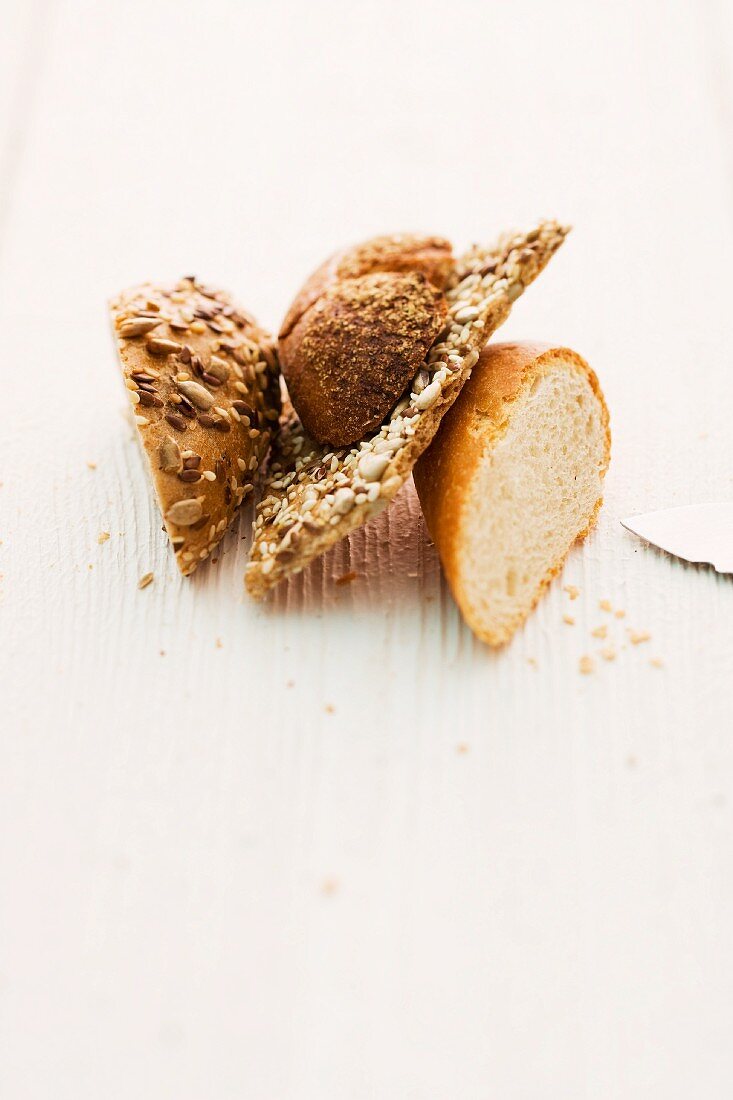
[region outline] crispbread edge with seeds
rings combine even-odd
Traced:
[[[544,268],[569,231],[554,221],[543,221],[528,232],[503,235],[492,248],[474,247],[456,261],[446,292],[450,319],[407,391],[380,428],[353,447],[336,449],[315,443],[305,432],[292,410],[283,419],[275,444],[256,518],[253,544],[245,578],[248,593],[259,598],[283,579],[299,572],[312,560],[385,507],[408,478],[420,454],[426,449],[492,333],[508,318],[512,304]]]

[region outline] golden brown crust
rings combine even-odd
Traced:
[[[280,332],[280,360],[291,398],[307,431],[316,439],[340,447],[355,441],[378,424],[393,407],[446,321],[446,306],[442,291],[452,267],[451,245],[441,238],[400,235],[376,238],[330,258],[310,277],[290,308]]]
[[[388,504],[409,476],[418,457],[430,443],[445,413],[454,401],[490,335],[508,316],[513,303],[544,268],[569,231],[555,222],[543,222],[528,232],[503,235],[491,248],[474,248],[456,261],[447,291],[450,318],[443,337],[432,348],[405,395],[381,426],[353,447],[332,450],[309,437],[292,409],[283,418],[268,470],[265,492],[258,508],[254,542],[246,577],[247,590],[259,598],[281,580],[302,570],[310,561]]]
[[[147,284],[124,291],[110,304],[114,334],[124,376],[159,504],[182,573],[190,575],[219,542],[241,503],[252,490],[254,477],[267,450],[279,412],[279,369],[271,338],[224,294],[187,278],[170,288]]]
[[[453,407],[443,420],[440,431],[415,466],[414,479],[428,528],[439,552],[443,569],[457,603],[474,633],[489,644],[498,645],[507,641],[536,604],[554,576],[561,570],[565,557],[556,562],[541,582],[531,607],[522,611],[500,632],[491,631],[474,615],[472,605],[462,587],[460,560],[463,537],[464,509],[468,503],[471,483],[479,463],[505,433],[511,418],[514,404],[522,391],[544,373],[560,358],[570,367],[584,374],[600,404],[606,445],[601,477],[605,474],[610,458],[610,432],[608,411],[596,375],[585,360],[570,348],[535,342],[489,344],[484,348],[471,376]],[[577,538],[582,541],[593,525],[603,499],[599,497],[587,527]]]
[[[439,289],[445,289],[452,267],[453,260],[451,243],[442,237],[398,234],[375,237],[363,243],[335,253],[313,272],[294,299],[283,322],[278,336],[281,340],[286,337],[303,314],[324,292],[329,285],[341,278],[355,278],[377,271],[420,272]]]

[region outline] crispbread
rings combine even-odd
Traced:
[[[357,445],[336,450],[315,443],[307,436],[292,409],[282,419],[255,524],[254,540],[246,575],[247,590],[259,598],[281,580],[302,570],[310,561],[386,506],[409,476],[414,465],[435,434],[441,419],[454,401],[489,337],[509,314],[512,304],[538,275],[565,238],[568,228],[547,220],[526,233],[506,234],[491,248],[474,247],[456,262],[446,291],[450,319],[406,393],[383,424]]]

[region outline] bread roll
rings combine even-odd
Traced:
[[[540,273],[563,241],[568,229],[553,222],[542,222],[528,232],[504,235],[491,247],[475,247],[454,262],[446,292],[449,321],[440,340],[434,344],[398,403],[379,426],[352,447],[335,448],[316,442],[305,430],[294,410],[281,424],[268,467],[264,494],[258,508],[253,545],[246,575],[247,589],[258,598],[280,581],[301,571],[310,561],[386,506],[409,476],[418,457],[431,441],[445,413],[453,403],[491,333],[507,318],[514,302]]]
[[[400,235],[376,238],[332,257],[310,277],[290,308],[279,334],[280,358],[290,397],[306,430],[318,441],[341,447],[355,442],[380,423],[399,399],[447,320],[447,309],[443,290],[452,266],[451,244],[441,238]]]
[[[111,304],[113,327],[124,378],[134,407],[135,419],[160,509],[182,574],[191,574],[220,541],[237,509],[251,491],[258,467],[267,452],[280,410],[278,365],[271,338],[224,294],[186,278],[171,288],[146,284],[124,291]]]
[[[445,575],[464,617],[476,636],[492,645],[504,644],[524,621],[553,577],[559,572],[572,544],[589,533],[602,502],[602,483],[610,458],[609,416],[595,373],[579,355],[567,348],[532,343],[488,345],[432,443],[415,467],[414,478],[428,528],[439,552]]]

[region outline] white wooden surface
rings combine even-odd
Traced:
[[[234,1100],[444,1100],[722,1100],[732,1095],[733,923],[733,588],[730,580],[649,551],[620,528],[619,516],[660,506],[733,497],[733,362],[730,348],[733,169],[733,17],[727,1],[618,3],[250,2],[0,0],[0,320],[2,325],[0,915],[0,1095],[9,1100]],[[176,575],[130,432],[106,326],[105,297],[130,282],[193,272],[227,287],[273,328],[303,276],[335,245],[403,227],[446,233],[460,246],[544,214],[573,221],[576,230],[542,279],[518,304],[505,334],[568,342],[596,366],[611,406],[615,448],[600,525],[510,648],[495,655],[471,639],[447,593],[413,493],[265,606],[248,603],[241,589],[249,523],[229,535],[219,562],[185,583]],[[626,628],[650,632],[651,641],[630,646]],[[583,653],[597,660],[592,676],[578,674]],[[137,579],[151,569],[155,584],[138,592]],[[624,620],[598,609],[607,598]],[[606,622],[605,643],[589,632]]]

